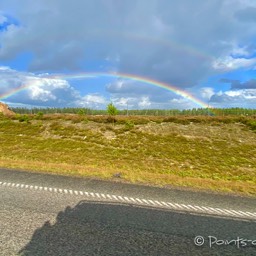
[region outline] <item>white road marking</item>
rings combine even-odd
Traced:
[[[155,204],[152,200],[148,200],[151,204],[155,205]]]
[[[117,196],[115,195],[111,196],[116,200],[118,200]],[[98,194],[98,193],[97,192],[97,194]]]
[[[122,201],[124,201],[124,198],[122,196],[118,196],[118,198]],[[101,195],[102,195],[102,194],[101,193]]]
[[[136,200],[132,197],[130,197],[130,200],[135,203],[136,203]]]
[[[208,214],[212,214],[222,216],[226,216],[256,220],[256,212],[247,212],[230,209],[224,209],[209,207],[201,206],[186,204],[181,204],[154,200],[141,198],[135,198],[126,196],[112,195],[101,193],[97,193],[85,191],[79,191],[70,189],[54,188],[44,186],[44,187],[36,185],[32,185],[16,183],[10,183],[0,181],[0,186],[15,187],[13,188],[25,189],[45,191],[53,193],[61,193],[79,196],[83,196],[95,198],[96,197],[100,199],[107,199],[107,200],[127,202],[135,204],[146,205],[157,207],[161,206],[163,208],[174,209],[174,210],[190,212],[199,212]]]
[[[142,199],[143,202],[149,205],[149,204],[148,200],[144,199]]]

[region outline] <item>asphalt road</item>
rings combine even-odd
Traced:
[[[84,179],[6,170],[1,169],[0,174],[0,231],[0,255],[89,255],[161,255],[165,256],[172,255],[256,255],[256,219],[251,215],[241,217],[191,211],[184,206],[195,205],[217,209],[231,209],[238,211],[256,213],[256,199],[232,196],[167,189],[162,189],[149,187],[124,184],[117,182],[104,182],[91,179]],[[114,200],[103,195],[118,195],[122,198],[145,198],[152,201],[152,205],[130,201]],[[154,202],[171,202],[185,207],[178,209],[174,209],[154,204]],[[200,246],[195,245],[195,236],[200,236],[204,238],[204,243]],[[75,191],[90,191],[90,194],[80,194]],[[61,188],[61,191],[54,192],[54,188]],[[197,242],[202,242],[202,238],[198,237]]]

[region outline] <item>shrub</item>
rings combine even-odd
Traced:
[[[85,115],[85,110],[83,109],[79,109],[77,112],[77,114],[81,115]]]
[[[42,119],[44,114],[42,111],[39,111],[36,116],[37,119]]]
[[[29,119],[28,115],[18,115],[17,117],[19,121],[20,122],[24,122],[29,123]]]
[[[250,120],[249,119],[246,123],[246,125],[250,127],[250,129],[251,129],[256,132],[256,121]]]
[[[107,118],[107,122],[109,123],[113,123],[113,124],[117,122],[116,118],[114,116],[110,116],[108,117]]]
[[[134,127],[134,122],[130,121],[132,120],[127,120],[125,123],[125,125],[126,129],[130,130],[131,129]]]

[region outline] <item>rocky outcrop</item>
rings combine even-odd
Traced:
[[[6,116],[10,116],[15,115],[15,113],[9,109],[8,105],[0,102],[0,113],[1,113]]]

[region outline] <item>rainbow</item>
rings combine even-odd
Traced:
[[[140,41],[146,44],[151,43],[161,45],[166,47],[170,49],[175,49],[180,51],[184,51],[192,55],[202,59],[205,60],[213,61],[214,57],[208,53],[200,49],[200,50],[196,48],[189,45],[187,45],[181,42],[178,42],[170,38],[153,37],[141,34],[134,33],[128,32],[126,31],[125,33],[121,31],[115,30],[94,30],[90,32],[91,37],[99,37],[106,36],[106,37],[110,36],[117,39],[117,40],[121,37],[122,37],[131,41],[135,41],[139,42]]]
[[[170,91],[189,100],[193,102],[197,105],[202,108],[213,108],[203,101],[197,98],[188,92],[180,89],[172,85],[162,82],[153,79],[135,75],[131,74],[116,72],[82,72],[84,73],[66,74],[55,74],[43,76],[39,76],[42,78],[53,79],[64,79],[66,80],[83,79],[95,77],[104,77],[119,78],[131,80],[139,82],[150,85]],[[28,83],[20,86],[0,95],[0,100],[6,99],[11,96],[16,94],[34,85],[32,81]]]
[[[101,72],[85,72],[87,73],[67,74],[58,74],[50,76],[51,78],[60,79],[72,80],[73,79],[80,79],[94,77],[101,77],[99,76],[106,77],[121,78],[135,81],[150,85],[170,91],[178,95],[190,100],[196,104],[197,105],[203,108],[212,108],[208,104],[201,100],[197,98],[188,92],[180,89],[172,85],[149,78],[144,77],[131,74],[116,72],[107,72],[109,73]]]
[[[0,100],[3,100],[8,98],[24,90],[25,90],[31,86],[30,84],[22,84],[22,85],[16,88],[12,89],[7,92],[0,94]]]

